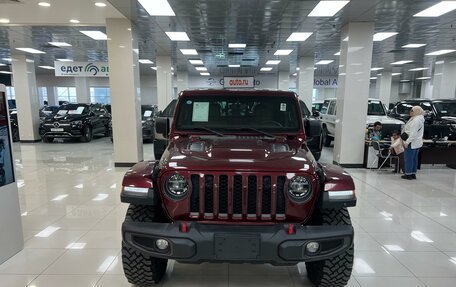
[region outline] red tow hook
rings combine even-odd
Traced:
[[[180,229],[181,232],[183,233],[187,233],[188,231],[188,226],[186,222],[184,221],[185,222],[181,222]]]
[[[291,235],[295,234],[295,229],[293,224],[288,224],[288,227],[287,232],[290,236]]]

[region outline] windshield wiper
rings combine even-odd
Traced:
[[[191,129],[194,130],[202,130],[210,132],[220,137],[224,137],[224,134],[221,133],[214,130],[210,129],[206,127],[195,127]]]
[[[240,131],[253,131],[257,133],[259,133],[265,136],[275,139],[277,137],[269,133],[258,129],[248,127],[244,127],[242,128],[234,128],[229,130]]]

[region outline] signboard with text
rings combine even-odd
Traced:
[[[255,84],[255,81],[254,77],[224,77],[223,82],[224,89],[225,88],[254,88]]]
[[[55,76],[60,77],[109,77],[109,68],[107,62],[67,62],[55,61],[54,65],[55,71]]]

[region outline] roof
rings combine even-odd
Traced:
[[[181,93],[180,96],[199,96],[203,95],[203,96],[207,95],[214,96],[233,95],[250,96],[285,96],[298,97],[295,93],[290,91],[270,90],[266,90],[244,89],[200,89],[196,90],[186,90]]]

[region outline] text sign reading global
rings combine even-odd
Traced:
[[[255,83],[254,78],[255,77],[224,77],[224,88],[254,88]]]
[[[109,77],[109,68],[107,62],[65,62],[55,61],[54,65],[55,69],[55,76],[62,77]]]

